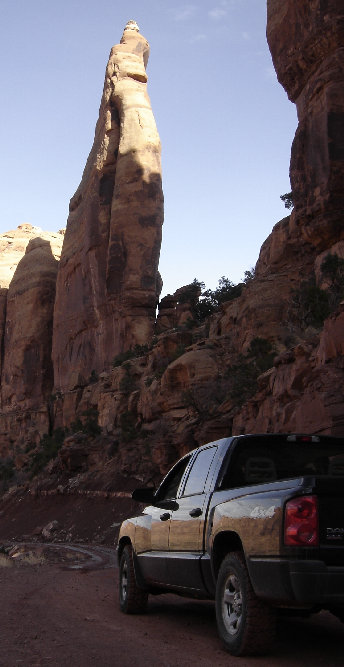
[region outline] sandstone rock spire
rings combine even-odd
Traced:
[[[158,271],[163,215],[163,198],[161,178],[160,142],[147,91],[147,78],[146,69],[149,53],[149,44],[141,34],[135,21],[130,20],[125,28],[120,43],[112,48],[106,70],[105,81],[93,146],[86,164],[81,183],[70,203],[70,211],[58,275],[54,316],[53,351],[55,386],[63,390],[72,389],[88,379],[92,371],[99,372],[110,365],[114,356],[133,345],[146,343],[152,335],[161,280]]]

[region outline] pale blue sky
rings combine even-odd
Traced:
[[[148,89],[162,144],[163,182],[165,198],[165,218],[160,268],[164,284],[163,295],[197,278],[213,289],[222,275],[236,282],[256,263],[260,247],[276,222],[288,213],[279,197],[290,189],[288,176],[291,144],[297,124],[295,109],[276,79],[266,41],[266,0],[202,0],[187,2],[180,0],[61,0],[0,0],[0,136],[2,158],[0,164],[0,234],[26,221],[45,230],[58,230],[66,225],[69,200],[78,186],[87,157],[92,145],[109,51],[120,39],[127,20],[134,18],[152,47],[148,67]]]

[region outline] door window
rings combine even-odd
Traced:
[[[190,459],[189,455],[178,462],[171,470],[163,481],[157,492],[156,497],[157,501],[176,498],[178,489],[184,473]]]

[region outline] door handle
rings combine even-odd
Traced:
[[[194,518],[196,518],[202,515],[202,509],[200,508],[193,508],[189,513],[190,516]]]
[[[161,522],[162,521],[166,521],[170,519],[171,517],[170,513],[166,512],[160,515]]]

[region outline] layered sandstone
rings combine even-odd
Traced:
[[[163,217],[163,198],[161,182],[160,142],[147,91],[146,67],[149,53],[149,44],[139,32],[135,22],[130,21],[125,28],[120,44],[112,48],[107,66],[103,93],[93,146],[86,165],[81,183],[70,203],[70,209],[57,283],[52,352],[56,388],[65,390],[84,385],[88,381],[91,372],[97,373],[109,367],[114,356],[132,346],[145,344],[152,337],[155,320],[155,312],[161,285],[158,269]]]

